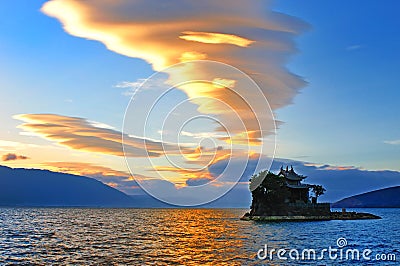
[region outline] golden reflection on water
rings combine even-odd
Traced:
[[[256,256],[258,250],[268,243],[268,248],[307,248],[315,237],[319,242],[317,246],[327,247],[331,242],[324,242],[326,238],[326,228],[318,228],[322,225],[331,225],[331,239],[336,240],[337,224],[319,223],[275,223],[267,224],[239,220],[246,210],[236,209],[80,209],[76,208],[34,209],[0,208],[0,266],[3,262],[11,264],[19,263],[45,265],[69,264],[90,265],[285,265],[280,261],[259,261]]]
[[[245,245],[248,236],[241,234],[241,225],[249,226],[251,224],[238,220],[245,210],[185,209],[61,209],[0,209],[0,223],[2,227],[0,238],[0,261],[12,263],[28,263],[44,265],[65,264],[91,264],[112,265],[117,264],[144,265],[243,265],[254,259],[256,250]]]
[[[153,258],[158,257],[159,261],[165,261],[163,257],[167,257],[166,261],[187,265],[215,265],[216,260],[221,265],[243,265],[236,260],[244,258],[241,250],[243,246],[243,240],[238,237],[239,233],[239,228],[230,222],[229,219],[238,219],[238,216],[232,217],[232,213],[222,210],[186,209],[182,210],[159,210],[157,214],[158,218],[157,227],[149,230],[157,230],[158,238],[148,256]]]

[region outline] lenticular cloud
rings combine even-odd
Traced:
[[[57,18],[69,34],[102,42],[108,49],[123,55],[144,59],[153,66],[154,70],[159,71],[174,64],[192,60],[211,60],[231,65],[243,71],[256,81],[268,100],[273,110],[288,105],[304,84],[302,79],[290,73],[285,67],[288,57],[295,52],[294,38],[307,28],[307,24],[293,17],[272,11],[270,1],[201,0],[197,1],[173,0],[169,1],[147,0],[122,0],[118,1],[98,0],[53,0],[44,4],[42,10],[45,14]],[[209,91],[210,97],[228,98],[230,95],[218,95],[213,91]],[[210,80],[221,77],[206,72]],[[194,95],[195,89],[185,91]]]

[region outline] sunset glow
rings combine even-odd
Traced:
[[[394,122],[398,114],[396,86],[392,73],[397,67],[396,55],[385,54],[386,47],[366,39],[359,33],[359,39],[341,35],[339,29],[327,42],[325,19],[317,15],[308,21],[307,14],[296,15],[295,11],[284,4],[256,1],[195,1],[189,5],[184,1],[165,2],[160,6],[157,1],[50,0],[22,8],[28,20],[10,23],[8,33],[1,36],[3,47],[2,114],[3,119],[0,146],[2,164],[13,167],[37,168],[93,177],[124,191],[136,186],[132,177],[148,182],[165,182],[176,190],[209,182],[228,187],[232,180],[225,180],[223,169],[229,164],[254,163],[260,159],[277,157],[305,161],[305,166],[328,165],[323,170],[342,171],[357,169],[398,171],[398,129]],[[135,110],[150,109],[148,117],[127,112],[130,101],[136,103]],[[374,69],[378,72],[372,75],[369,67],[379,61],[374,57],[389,58]],[[358,71],[343,72],[352,62]],[[383,35],[386,44],[397,42],[388,35]],[[382,106],[372,112],[371,106]],[[394,23],[381,22],[388,27]],[[313,25],[313,19],[322,24]],[[265,169],[271,163],[263,162]],[[28,31],[27,21],[32,24]]]

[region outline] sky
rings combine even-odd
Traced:
[[[299,1],[277,1],[277,9],[301,18],[312,25],[312,29],[300,37],[297,42],[300,53],[294,57],[289,64],[289,68],[306,79],[309,84],[296,98],[293,105],[279,111],[279,118],[287,123],[282,127],[278,136],[282,141],[281,157],[307,156],[305,160],[338,165],[352,165],[368,169],[385,169],[400,170],[398,141],[400,129],[398,100],[400,99],[398,70],[400,54],[397,49],[400,43],[398,32],[400,22],[395,13],[400,4],[395,1],[387,1],[383,4],[377,1],[348,1],[344,4],[336,1],[308,1],[306,6]]]
[[[92,176],[131,195],[138,191],[137,180],[152,194],[171,202],[164,193],[192,194],[191,186],[211,184],[202,188],[208,199],[229,190],[239,179],[231,180],[231,175],[245,168],[246,160],[257,158],[261,160],[258,170],[269,167],[271,156],[314,164],[368,170],[385,170],[400,171],[400,109],[397,104],[400,97],[398,70],[400,66],[399,35],[398,1],[327,1],[235,1],[205,1],[197,3],[176,0],[161,5],[156,1],[121,1],[117,4],[107,1],[39,1],[18,0],[3,2],[0,11],[0,105],[0,146],[1,164],[12,167],[38,168]],[[208,167],[230,158],[233,166],[219,181]],[[192,59],[217,61],[223,63],[190,63]],[[154,109],[149,109],[159,95],[164,95]],[[182,84],[189,80],[209,80],[207,84],[197,82]],[[139,88],[140,84],[152,75],[152,79]],[[200,197],[192,203],[202,203],[205,199]],[[120,140],[124,131],[124,151]],[[190,117],[196,117],[194,121],[185,123]],[[249,85],[252,78],[258,86]]]

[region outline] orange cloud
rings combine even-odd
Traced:
[[[155,166],[153,170],[153,171],[164,172],[168,172],[178,174],[172,180],[175,185],[180,188],[185,186],[191,181],[195,182],[200,180],[209,182],[213,180],[214,178],[207,168],[202,169],[200,170],[188,168],[183,168],[164,166]]]
[[[109,128],[103,124],[89,121],[85,119],[76,117],[71,117],[53,114],[23,114],[15,116],[15,118],[26,122],[19,126],[23,130],[34,133],[44,138],[72,149],[119,156],[124,156],[124,152],[122,148],[122,133],[116,130]],[[176,153],[180,154],[180,147],[174,145],[128,135],[124,135],[125,154],[129,157],[158,157],[167,153]]]
[[[253,43],[254,41],[244,38],[231,34],[216,33],[206,32],[198,32],[186,31],[182,33],[185,34],[178,37],[180,38],[189,41],[193,41],[211,44],[230,44],[242,47],[246,47]]]
[[[353,170],[360,169],[354,166],[332,166],[328,165],[330,166],[323,166],[319,168],[322,170],[333,170],[340,171],[349,170]]]
[[[180,173],[185,175],[191,178],[199,178],[199,177],[203,178],[207,178],[211,179],[213,178],[211,174],[206,170],[201,170],[186,168],[171,167],[163,166],[155,166],[154,169],[156,171],[164,171]]]
[[[46,162],[41,165],[50,170],[66,173],[85,176],[96,177],[100,176],[104,177],[111,176],[116,177],[114,176],[122,177],[126,179],[130,179],[130,175],[126,172],[115,170],[111,168],[103,166],[94,165],[90,163],[76,162]]]
[[[224,181],[221,182],[216,179],[219,177],[214,175],[208,170],[219,162],[233,160],[259,160],[261,155],[256,152],[240,150],[230,150],[219,147],[216,149],[206,149],[202,147],[197,147],[196,152],[201,154],[204,149],[204,153],[208,153],[208,155],[195,158],[197,153],[191,154],[193,158],[186,161],[185,163],[191,165],[196,165],[196,167],[190,168],[191,167],[168,166],[154,166],[150,171],[166,172],[178,174],[169,179],[180,187],[188,185],[193,185],[214,181],[212,185],[219,185],[227,183],[226,177],[223,177]]]
[[[220,146],[216,148],[207,148],[200,146],[197,147],[197,148],[190,150],[189,149],[183,152],[184,158],[186,159],[186,163],[191,164],[195,164],[204,167],[206,167],[221,160],[228,158],[232,155],[232,150],[230,149],[224,149],[224,148]]]
[[[255,136],[248,140],[255,145],[259,144],[261,138],[274,132],[274,118],[269,114],[268,106],[261,104],[262,97],[267,98],[273,111],[291,103],[294,97],[305,83],[301,78],[288,72],[285,67],[288,57],[296,51],[293,39],[307,27],[304,23],[292,17],[270,10],[271,3],[264,1],[205,0],[188,2],[183,0],[169,1],[143,0],[134,1],[126,0],[115,1],[103,0],[52,0],[43,5],[42,10],[45,14],[57,18],[69,34],[102,42],[107,48],[117,53],[131,57],[142,58],[151,64],[155,70],[162,71],[173,64],[192,60],[207,59],[234,66],[250,76],[261,88],[261,97],[249,89],[250,84],[217,69],[206,66],[186,64],[174,73],[167,72],[170,76],[168,83],[174,85],[188,80],[199,79],[211,81],[218,79],[235,80],[236,96],[230,88],[222,89],[214,86],[192,84],[178,87],[186,93],[192,102],[199,105],[199,112],[207,114],[215,114],[230,130],[234,136],[233,140],[239,143],[247,142],[247,130]],[[258,121],[267,121],[268,127],[260,127]],[[204,99],[216,99],[212,101]]]
[[[105,184],[107,185],[114,188],[118,188],[119,184],[113,182],[109,182]]]
[[[2,161],[6,161],[23,160],[30,159],[29,157],[22,155],[18,155],[14,153],[7,153],[2,156]]]

